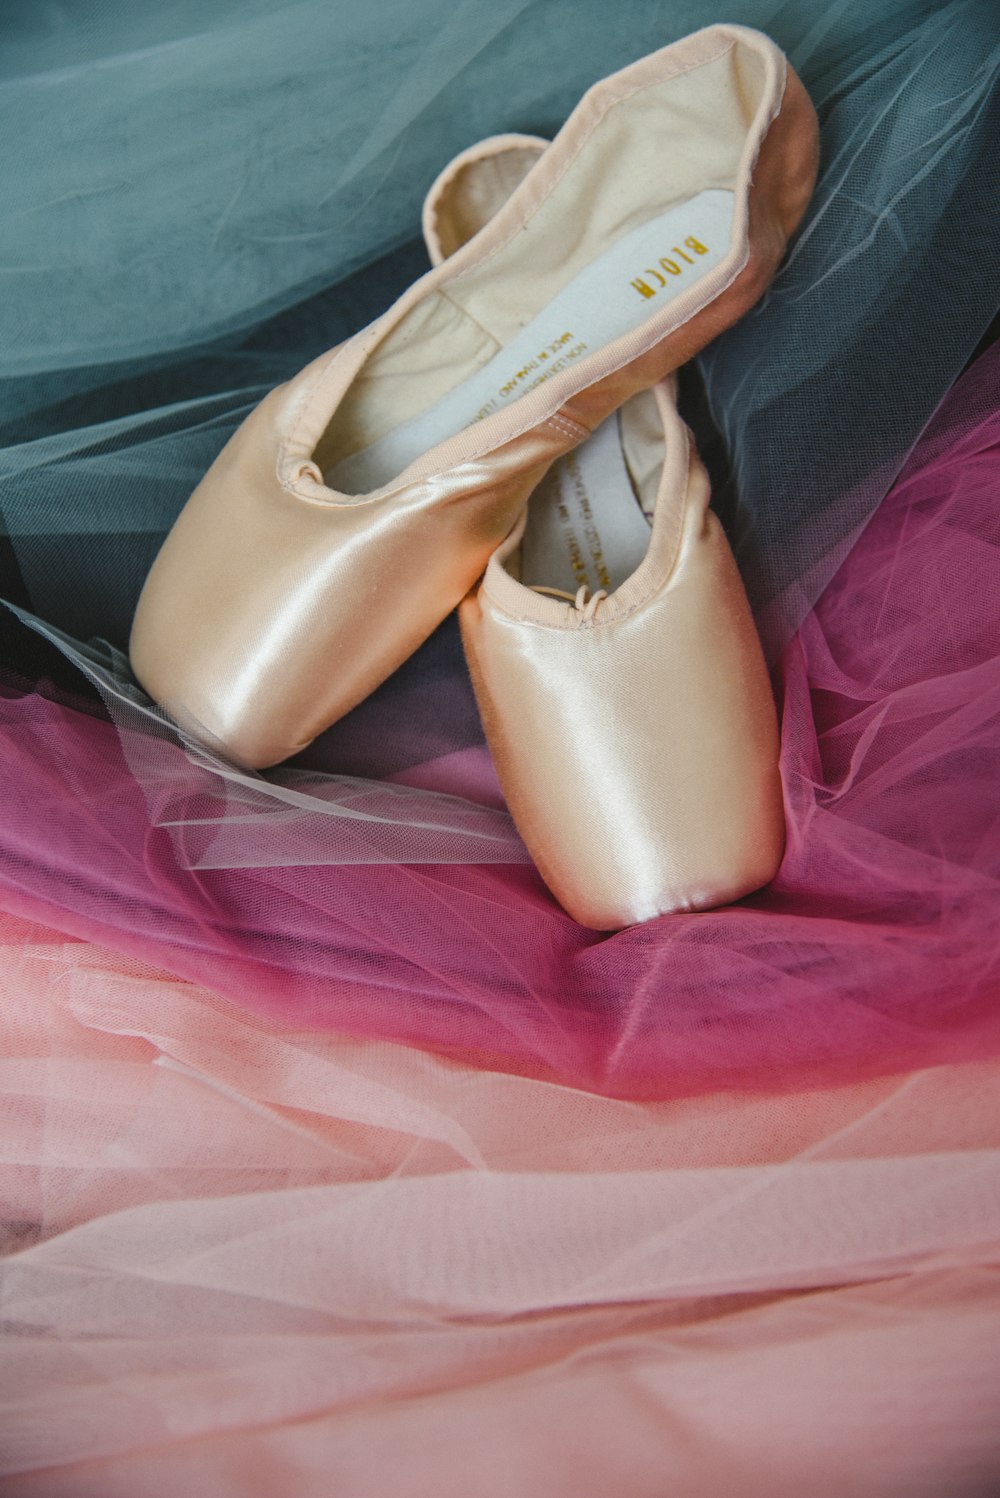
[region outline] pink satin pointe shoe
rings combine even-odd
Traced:
[[[473,584],[552,462],[585,439],[613,410],[681,364],[749,308],[766,288],[810,196],[816,167],[816,125],[809,99],[781,53],[765,36],[741,27],[718,24],[660,50],[596,85],[486,228],[413,286],[384,316],[269,395],[228,442],[182,511],[147,579],[135,617],[129,651],[138,682],[188,731],[237,763],[263,768],[295,753],[372,691],[419,645]]]
[[[664,913],[728,903],[771,880],[783,857],[784,825],[777,722],[765,665],[738,570],[709,501],[708,478],[676,408],[673,377],[629,401],[571,455],[558,460],[529,501],[526,513],[489,562],[482,584],[459,608],[462,637],[486,733],[509,808],[545,882],[575,920],[598,929],[618,928]],[[464,151],[437,179],[425,203],[424,229],[431,260],[440,261],[463,234],[474,235],[546,147],[538,138],[500,136]]]

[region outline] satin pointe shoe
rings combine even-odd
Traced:
[[[785,844],[777,719],[767,671],[740,575],[710,501],[708,477],[676,409],[673,376],[608,418],[587,444],[555,465],[488,566],[481,584],[459,607],[460,630],[483,724],[507,805],[544,881],[569,914],[585,926],[612,930],[667,913],[726,904],[766,884],[778,870]]]
[[[719,24],[656,52],[596,85],[486,228],[413,286],[384,316],[267,396],[228,442],[179,516],[146,581],[134,622],[129,653],[137,679],[186,731],[237,763],[262,769],[297,752],[378,686],[419,645],[473,584],[552,462],[582,441],[630,396],[653,385],[746,311],[765,289],[810,195],[816,167],[816,120],[807,96],[779,50],[758,32]]]
[[[547,885],[577,921],[600,929],[617,928],[663,913],[727,903],[771,880],[785,846],[778,729],[765,665],[734,559],[709,504],[708,479],[676,409],[674,381],[668,378],[651,393],[634,397],[573,454],[558,461],[529,501],[525,518],[489,563],[481,588],[460,607],[461,632],[486,732],[509,807]],[[423,223],[428,252],[436,264],[484,225],[547,147],[537,137],[497,136],[462,152],[438,177],[425,202]]]

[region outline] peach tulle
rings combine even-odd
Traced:
[[[713,1497],[986,1498],[1000,1480],[1000,1063],[971,1063],[789,1095],[712,1094],[653,1105],[612,1100],[541,1081],[476,1069],[398,1045],[280,1029],[189,984],[35,925],[2,920],[5,1260],[0,1492],[46,1498],[374,1498]]]

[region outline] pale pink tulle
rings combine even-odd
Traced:
[[[525,864],[406,862],[440,845],[433,817],[442,807],[484,860],[519,856],[481,749],[443,754],[396,777],[424,790],[356,783],[330,853],[331,820],[285,815],[279,803],[243,818],[173,744],[84,715],[37,694],[0,699],[0,763],[5,791],[0,843],[0,906],[176,972],[283,1026],[385,1037],[620,1096],[671,1097],[709,1088],[793,1087],[1000,1052],[997,910],[1000,906],[1000,806],[995,785],[1000,745],[1000,401],[1000,349],[991,350],[962,378],[782,660],[778,676],[790,834],[787,858],[773,887],[738,906],[600,936],[575,926]],[[395,838],[395,862],[365,863],[365,839]],[[393,826],[392,795],[411,798]],[[466,799],[436,803],[442,789]]]
[[[0,1349],[0,1492],[42,1498],[370,1498],[664,1498],[802,1498],[987,1498],[1000,1480],[1000,1071],[994,1062],[785,1096],[718,1094],[661,1104],[628,1103],[443,1060],[410,1048],[281,1030],[196,988],[51,932],[7,919],[0,930],[5,1152],[1,1175],[10,1253],[0,1274],[7,1334]]]

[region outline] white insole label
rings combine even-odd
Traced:
[[[618,414],[607,419],[583,445],[557,462],[530,499],[525,531],[521,546],[521,581],[528,586],[542,586],[573,594],[585,584],[592,594],[601,588],[610,593],[624,582],[645,558],[649,543],[651,522],[641,508],[632,487],[620,438]]]
[[[636,328],[720,263],[730,249],[734,194],[711,188],[622,236],[611,248],[584,268],[537,316],[472,376],[419,415],[401,424],[371,445],[337,464],[326,477],[331,486],[345,493],[366,493],[389,482],[422,454],[474,422],[505,407],[585,355],[595,351]]]

